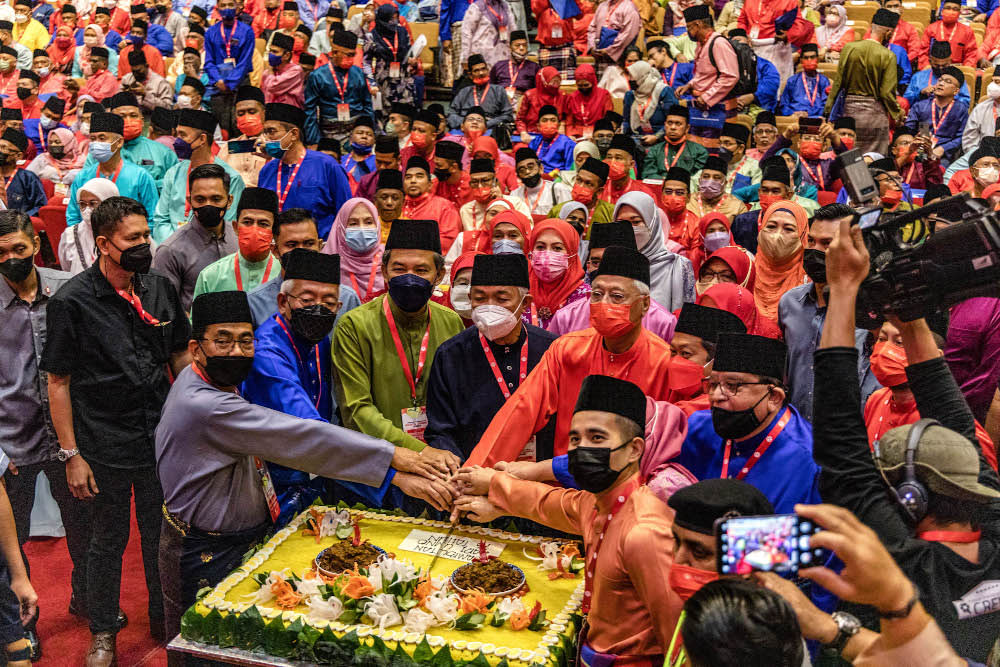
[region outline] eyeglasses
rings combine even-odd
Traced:
[[[287,297],[296,299],[303,307],[308,307],[320,303],[334,312],[339,310],[341,303],[339,300],[326,299],[320,302],[310,297],[308,298],[304,298],[298,295],[287,293]]]
[[[618,305],[629,303],[630,299],[628,295],[618,290],[611,291],[606,294],[602,291],[598,289],[592,289],[590,300],[593,304],[601,303],[607,300],[613,304]]]
[[[706,283],[715,281],[718,282],[736,282],[736,276],[729,271],[713,272],[707,270],[702,272],[698,282],[702,282]]]
[[[743,386],[750,385],[767,385],[773,387],[773,383],[767,382],[744,382],[727,380],[721,381],[707,378],[702,380],[702,386],[705,393],[710,395],[717,389],[721,389],[723,394],[728,397],[735,396]]]
[[[253,353],[255,346],[255,338],[251,335],[247,335],[236,339],[229,337],[223,337],[212,339],[203,338],[200,340],[210,340],[218,351],[226,355],[233,350],[234,346],[238,344],[243,351]]]

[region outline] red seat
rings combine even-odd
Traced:
[[[54,195],[54,184],[51,180],[45,179],[40,179],[47,199],[47,201],[51,201]]]
[[[821,206],[825,206],[837,202],[837,193],[821,190],[817,191],[817,201]]]
[[[58,250],[61,237],[66,229],[66,215],[67,207],[62,205],[55,205],[49,204],[39,209],[38,216],[44,224],[44,228],[52,248],[54,254],[58,258]]]

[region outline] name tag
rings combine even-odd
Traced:
[[[341,103],[337,105],[337,117],[338,121],[345,122],[350,121],[351,115],[350,108],[348,104]]]
[[[560,39],[563,37],[563,33],[561,25],[557,24],[552,27],[551,31],[551,35],[553,39]]]
[[[417,407],[407,408],[401,409],[403,430],[409,435],[423,442],[424,441],[424,433],[428,423],[425,405]]]
[[[396,62],[391,62],[389,66],[389,74],[391,78],[399,78],[401,75],[400,63]]]
[[[140,161],[140,165],[143,166],[152,166],[155,164],[153,160],[145,159],[144,159]]]
[[[235,66],[236,62],[234,58],[225,58],[223,62],[224,66],[225,65],[231,66],[229,67]],[[237,42],[233,39],[233,43]]]
[[[751,28],[750,33],[749,35],[751,39],[757,39],[759,34],[759,26],[755,26]]]
[[[499,33],[501,41],[508,41],[508,29],[506,25],[499,26]]]
[[[516,459],[517,461],[536,462],[537,458],[536,441],[536,437],[533,436],[528,442]]]
[[[264,493],[268,508],[272,521],[276,521],[280,514],[280,507],[276,495],[272,480],[265,462],[258,457],[254,457],[254,464],[262,485],[262,489]]]

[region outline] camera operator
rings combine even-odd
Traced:
[[[830,290],[827,317],[815,363],[814,459],[822,468],[819,485],[824,501],[850,509],[877,534],[915,586],[909,596],[901,595],[891,604],[875,605],[882,619],[907,619],[913,612],[919,598],[960,655],[983,662],[1000,630],[1000,621],[994,588],[1000,576],[1000,519],[988,504],[1000,496],[1000,480],[984,460],[976,443],[973,417],[923,318],[907,323],[891,320],[901,333],[909,365],[905,370],[921,416],[938,419],[942,424],[928,426],[916,443],[910,467],[905,464],[912,424],[890,430],[880,440],[874,459],[870,454],[855,373],[858,361],[854,341],[855,310],[858,288],[870,270],[869,256],[860,230],[844,218],[826,257],[827,279]],[[922,485],[927,502],[905,504],[894,499],[897,487]]]

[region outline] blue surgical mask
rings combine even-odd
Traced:
[[[353,142],[351,142],[350,146],[352,151],[360,155],[367,155],[372,152],[374,146],[366,146]]]
[[[282,62],[282,56],[277,55],[269,52],[268,57],[268,62],[270,67],[274,68],[280,66]]]
[[[493,255],[508,254],[524,254],[523,250],[520,244],[515,241],[507,239],[503,239],[501,240],[493,241],[492,246]]]
[[[227,8],[225,9],[220,9],[218,10],[221,17],[224,21],[231,21],[236,18],[236,12],[235,8]]]
[[[141,51],[145,43],[145,39],[141,37],[131,36],[130,40],[133,45],[135,51]]]
[[[180,137],[175,137],[173,144],[174,151],[179,160],[186,160],[190,159],[193,152],[191,144]]]
[[[281,159],[288,149],[282,148],[280,140],[275,140],[273,141],[267,141],[264,145],[264,149],[267,154],[273,158]]]
[[[89,149],[90,155],[94,157],[94,159],[101,163],[107,162],[113,155],[112,145],[110,142],[92,141],[89,145]]]
[[[47,116],[41,116],[39,119],[39,123],[42,128],[47,129],[53,128],[57,125],[57,121],[54,120]]]
[[[346,242],[351,249],[359,253],[364,253],[369,251],[377,244],[379,235],[377,228],[349,228],[345,230]]]

